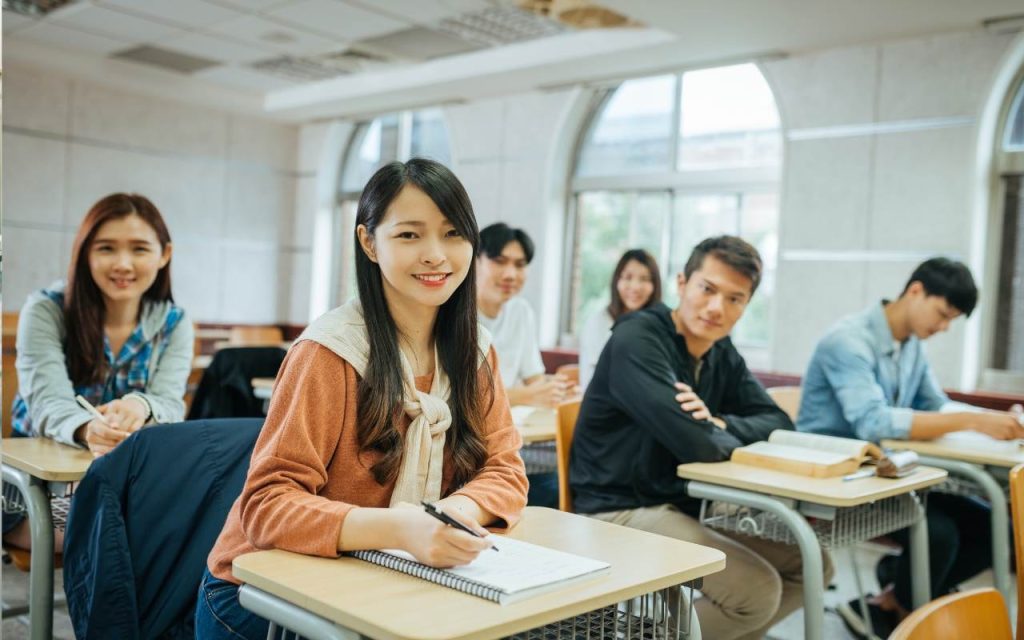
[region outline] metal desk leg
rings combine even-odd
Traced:
[[[691,480],[688,486],[689,495],[696,498],[715,500],[756,508],[771,513],[781,520],[793,534],[800,550],[802,561],[805,640],[822,640],[824,636],[824,579],[820,544],[813,530],[802,515],[794,509],[794,501]]]
[[[982,488],[991,506],[992,550],[992,563],[995,587],[1002,594],[1006,602],[1010,602],[1010,556],[1009,523],[1006,496],[1002,489],[989,472],[977,465],[949,459],[921,456],[920,463],[947,470],[950,474],[970,480]]]
[[[30,635],[31,640],[48,640],[52,638],[53,615],[54,543],[53,525],[49,499],[45,486],[45,482],[17,469],[3,464],[2,475],[4,480],[16,486],[23,495],[27,507],[32,547],[30,570],[29,605]]]
[[[923,505],[918,502],[920,510],[920,518],[910,526],[909,551],[911,555],[912,594],[913,605],[916,610],[931,600],[930,588],[930,573],[927,526],[927,520]]]
[[[302,637],[311,640],[359,640],[364,637],[359,634],[341,627],[308,611],[247,584],[241,586],[238,591],[239,602],[243,607],[281,627]]]

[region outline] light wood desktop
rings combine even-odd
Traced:
[[[525,444],[554,441],[557,427],[557,413],[556,409],[536,408],[529,413],[517,419],[518,412],[513,410],[513,420]]]
[[[947,476],[947,471],[921,466],[904,478],[892,479],[871,477],[844,482],[841,477],[827,478],[811,478],[800,475],[730,462],[714,463],[691,463],[678,466],[679,477],[782,497],[835,507],[850,507],[902,494],[941,483]]]
[[[914,451],[921,455],[956,460],[983,465],[1010,468],[1018,464],[1024,463],[1024,447],[1018,447],[1016,452],[989,451],[979,447],[972,447],[968,444],[959,444],[955,446],[935,441],[899,440],[881,440],[881,446],[894,449]]]
[[[330,559],[310,557],[278,550],[247,554],[234,559],[234,575],[247,583],[350,630],[378,639],[479,639],[496,638],[540,626],[661,589],[697,579],[725,568],[725,555],[718,550],[549,509],[528,506],[519,525],[508,534],[514,538],[608,562],[611,572],[540,596],[504,606],[351,558]]]
[[[33,553],[31,557],[29,585],[29,630],[31,640],[51,639],[53,625],[54,539],[50,495],[63,495],[67,483],[81,480],[94,459],[89,451],[57,443],[50,438],[32,438],[4,438],[2,442],[2,471],[4,481],[16,485],[22,495],[28,512]]]
[[[34,477],[43,480],[57,482],[73,482],[81,479],[94,459],[90,451],[61,444],[49,438],[37,437],[29,438],[15,437],[3,439],[2,459],[3,464],[25,472]]]

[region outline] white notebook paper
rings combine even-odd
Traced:
[[[349,553],[354,557],[502,604],[506,604],[561,588],[576,581],[606,573],[611,568],[608,563],[493,534],[493,542],[501,551],[485,550],[470,564],[448,569],[437,569],[417,562],[411,554],[401,550],[358,551]]]

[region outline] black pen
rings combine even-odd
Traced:
[[[434,517],[447,525],[451,526],[468,533],[476,537],[484,537],[479,534],[442,511],[441,508],[432,503],[423,500],[421,503],[428,514]],[[497,547],[492,544],[490,548],[496,551],[500,551]]]

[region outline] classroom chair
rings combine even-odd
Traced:
[[[572,501],[568,475],[569,463],[569,455],[573,436],[580,408],[581,402],[579,399],[561,404],[557,407],[556,448],[556,462],[558,478],[559,509],[566,512],[572,512]]]
[[[801,399],[801,386],[780,386],[766,389],[767,393],[777,405],[787,413],[791,420],[796,421]]]
[[[229,419],[196,421],[148,427],[133,434],[111,452],[95,460],[74,493],[66,529],[64,551],[64,590],[75,635],[79,640],[121,638],[193,639],[194,604],[208,555],[245,480],[251,455],[263,419]]]
[[[1024,529],[1024,487],[1024,463],[1013,467],[1010,473],[1010,487],[1011,521],[1013,525],[1014,546],[1017,584],[1017,617],[1016,636],[1017,640],[1024,640]]]
[[[992,588],[982,588],[964,592],[950,594],[937,599],[916,610],[903,620],[890,636],[888,640],[934,640],[975,638],[989,640],[1011,640],[1012,634],[1009,617],[1005,603],[999,592]]]

